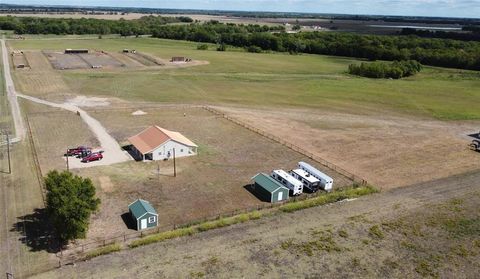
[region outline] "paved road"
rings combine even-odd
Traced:
[[[80,113],[81,118],[88,126],[100,143],[101,148],[104,152],[104,160],[93,162],[86,164],[80,163],[79,160],[70,160],[70,168],[77,168],[90,167],[102,165],[108,165],[127,161],[132,159],[125,151],[124,152],[118,142],[109,134],[99,121],[89,115],[88,113],[77,106],[68,103],[62,104],[55,103],[30,96],[21,94],[16,94],[21,98],[40,104],[46,105],[52,107],[59,108],[76,113]]]
[[[12,117],[13,117],[15,132],[15,138],[11,141],[20,141],[24,139],[26,134],[25,126],[22,118],[20,109],[17,98],[17,94],[15,88],[14,83],[11,76],[9,60],[9,53],[6,47],[4,36],[1,40],[2,50],[2,57],[4,70],[5,84],[8,98],[12,112]]]

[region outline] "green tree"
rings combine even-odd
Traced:
[[[61,241],[65,243],[72,239],[85,238],[88,228],[90,215],[97,210],[100,203],[99,199],[95,197],[95,187],[90,179],[85,179],[79,176],[75,176],[71,173],[66,171],[60,173],[55,170],[48,173],[45,181],[47,192],[46,208],[49,216],[56,230]]]

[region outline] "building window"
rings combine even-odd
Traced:
[[[154,216],[152,216],[148,218],[148,223],[150,224],[155,223],[156,219],[156,217]]]
[[[181,149],[180,152],[183,152],[185,150]]]

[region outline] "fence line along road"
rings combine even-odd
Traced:
[[[269,133],[255,127],[239,120],[231,117],[220,111],[209,106],[203,106],[204,109],[216,115],[218,115],[236,124],[241,126],[262,136],[279,143],[296,152],[299,153],[320,164],[335,171],[340,174],[352,180],[352,181],[361,185],[365,185],[369,182],[359,176],[352,173],[322,158],[304,149],[282,139]]]
[[[28,138],[30,146],[30,149],[32,153],[33,161],[37,179],[39,184],[42,195],[42,198],[44,206],[46,206],[46,191],[44,182],[43,178],[43,174],[41,169],[37,152],[31,127],[28,115],[25,115],[25,120],[27,125]]]

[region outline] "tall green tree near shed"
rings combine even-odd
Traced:
[[[60,173],[56,170],[48,173],[45,182],[47,191],[46,206],[49,217],[55,228],[61,241],[66,243],[70,240],[81,238],[85,238],[88,228],[90,215],[97,210],[101,200],[95,197],[96,190],[91,180],[80,177],[66,171]]]

